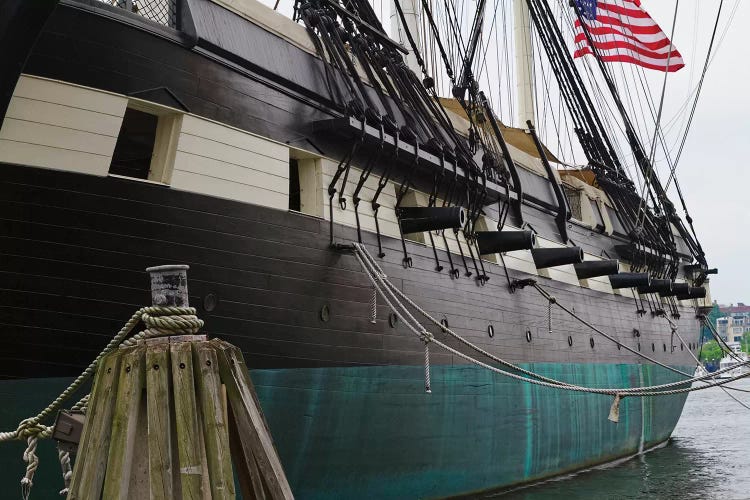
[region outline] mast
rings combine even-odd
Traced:
[[[528,120],[535,124],[535,104],[534,100],[535,92],[532,74],[534,61],[532,52],[531,21],[527,0],[514,0],[514,34],[516,53],[516,81],[518,101],[517,118],[519,126],[524,128]]]
[[[421,12],[419,6],[419,0],[400,0],[400,4],[406,24],[406,30],[403,26],[394,1],[391,0],[391,25],[392,37],[404,47],[410,46],[406,32],[411,33],[418,50],[423,53],[421,32],[420,28],[421,22]],[[421,70],[414,52],[410,50],[408,55],[405,58],[407,65],[415,74],[419,75]]]

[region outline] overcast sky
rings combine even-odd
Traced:
[[[734,6],[738,5],[734,19],[709,69],[685,150],[676,172],[710,266],[719,268],[719,275],[711,278],[712,297],[721,303],[750,302],[750,178],[747,149],[750,144],[750,66],[746,62],[746,34],[750,21],[750,4],[733,0],[724,2],[720,30],[725,27]],[[671,117],[684,101],[691,81],[695,84],[700,76],[713,23],[719,4],[719,0],[682,0],[679,7],[674,42],[686,60],[687,67],[668,77],[664,117]],[[642,5],[657,21],[666,32],[670,34],[675,1],[642,0]],[[652,72],[659,79],[660,75]]]

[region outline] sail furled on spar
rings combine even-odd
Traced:
[[[640,5],[640,0],[575,0],[582,18],[575,21],[575,58],[582,57],[595,51],[602,61],[630,63],[646,68],[660,71],[675,72],[685,66],[682,56],[662,29]]]

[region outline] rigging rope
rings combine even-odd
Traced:
[[[672,168],[672,172],[670,176],[670,180],[674,176],[674,172],[682,155],[684,148],[695,114],[697,106],[703,86],[710,61],[713,47],[715,40],[723,6],[725,0],[721,0],[719,5],[715,22],[704,65],[697,89],[696,94],[684,133]],[[669,188],[669,182],[668,180],[666,187]]]
[[[654,162],[657,144],[657,140],[660,132],[660,126],[668,79],[669,71],[665,71],[658,110],[655,122],[655,127],[649,157],[649,165],[652,170],[654,169]],[[671,34],[669,38],[670,44],[669,50],[665,67],[669,68],[671,61],[674,46],[672,42],[675,33],[677,16],[679,5],[679,0],[677,0],[675,4]],[[649,185],[650,175],[646,177],[641,196],[641,203],[645,202],[645,192]]]
[[[459,335],[430,315],[411,300],[390,281],[363,244],[353,243],[354,254],[371,282],[378,290],[385,302],[413,333],[424,341],[428,341],[469,362],[498,374],[531,384],[560,389],[621,397],[630,396],[645,397],[671,395],[701,390],[711,387],[720,386],[732,381],[750,376],[748,373],[702,386],[677,389],[670,388],[691,384],[696,381],[702,381],[713,377],[722,371],[698,377],[682,372],[688,379],[661,385],[630,388],[594,388],[580,386],[542,376],[506,361],[482,349]],[[459,351],[438,340],[420,324],[401,300],[405,301],[417,311],[444,332],[476,352],[502,365],[529,376],[526,377],[497,368]],[[744,363],[750,365],[750,360]]]
[[[750,406],[749,406],[727,391],[727,388],[723,387],[719,388],[728,396],[746,409],[750,410]],[[692,358],[696,361],[696,366],[702,368],[702,364],[699,359],[691,350],[688,351]],[[674,327],[673,331],[684,345],[685,341],[681,336],[678,329]],[[740,391],[745,392],[744,390],[740,389]],[[736,368],[733,365],[732,369]]]

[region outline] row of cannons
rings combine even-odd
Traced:
[[[705,287],[694,287],[687,283],[666,279],[652,278],[648,273],[634,272],[620,272],[619,261],[615,259],[584,261],[584,253],[581,247],[537,248],[534,231],[524,230],[516,231],[479,231],[475,233],[476,240],[480,255],[485,255],[530,249],[536,269],[544,269],[573,264],[578,280],[607,276],[613,289],[635,288],[639,294],[656,293],[663,297],[674,297],[679,300],[700,299],[707,297]],[[396,211],[403,234],[450,229],[462,229],[466,223],[466,213],[462,207],[401,207]]]

